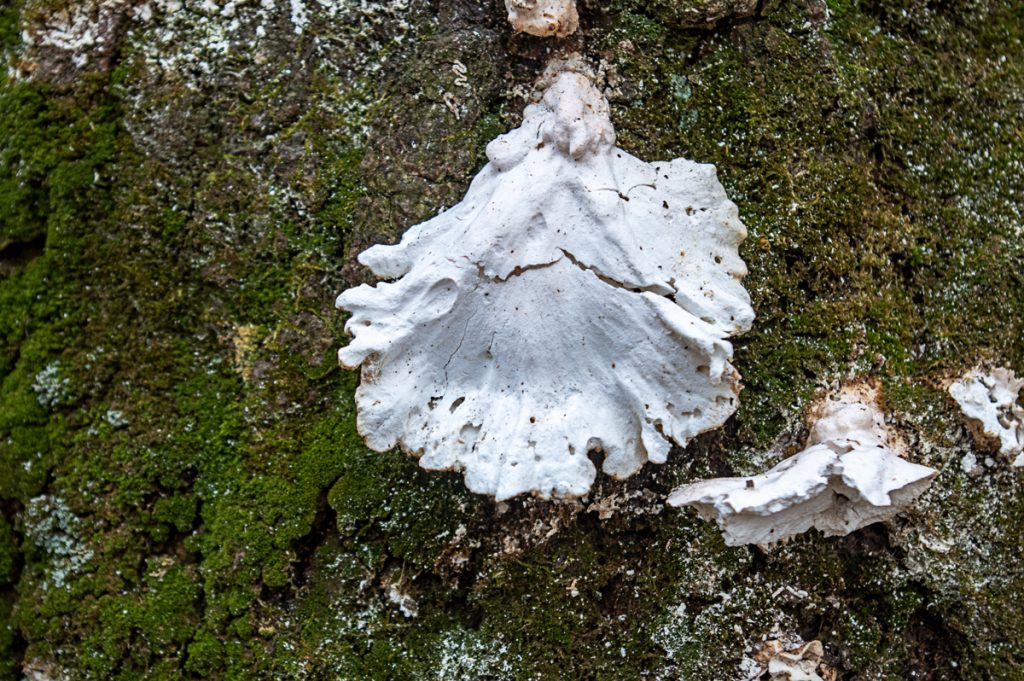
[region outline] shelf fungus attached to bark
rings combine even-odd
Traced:
[[[992,444],[1003,456],[1014,456],[1013,465],[1019,467],[1024,466],[1024,407],[1017,403],[1019,394],[1024,385],[1024,379],[1016,377],[1012,369],[996,368],[988,372],[979,368],[969,372],[949,386],[948,392],[958,404],[977,438],[985,444]]]
[[[740,378],[731,365],[730,335],[749,329],[754,315],[740,280],[747,270],[736,249],[747,233],[716,177],[715,167],[682,159],[648,164],[617,148],[607,102],[587,76],[566,69],[546,74],[541,98],[526,108],[522,125],[487,145],[489,160],[458,205],[408,230],[398,246],[373,246],[358,256],[378,277],[393,281],[349,289],[339,296],[337,306],[353,313],[345,328],[355,339],[338,353],[344,367],[362,366],[362,383],[357,392],[358,426],[369,447],[382,452],[399,444],[429,470],[462,470],[469,490],[505,499],[527,492],[546,498],[587,494],[597,473],[589,453],[603,454],[602,470],[617,479],[632,475],[646,462],[663,463],[673,443],[683,446],[698,433],[719,427],[736,410]]]
[[[505,0],[508,19],[515,31],[542,37],[556,36],[563,37],[570,35],[578,29],[578,15],[575,0]]]
[[[693,506],[705,520],[717,520],[728,545],[771,544],[815,528],[827,536],[840,536],[893,516],[923,493],[937,473],[934,469],[906,461],[894,451],[892,438],[876,405],[874,390],[862,385],[845,389],[835,398],[826,398],[812,427],[807,448],[764,473],[749,477],[711,479],[682,486],[670,494],[668,503],[674,506]]]

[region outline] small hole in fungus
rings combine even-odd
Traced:
[[[536,423],[536,417],[532,416],[530,418],[530,422],[532,423]]]

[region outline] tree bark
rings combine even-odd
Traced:
[[[784,0],[780,2],[580,1],[580,30],[565,39],[513,35],[500,0],[262,0],[15,0],[0,10],[0,48],[8,65],[0,102],[0,678],[747,679],[766,673],[766,651],[822,642],[821,679],[1012,679],[1024,673],[1024,575],[1018,555],[1024,529],[1020,472],[971,434],[945,391],[946,382],[978,363],[1024,371],[1024,14],[1019,3]],[[601,477],[584,499],[549,502],[525,497],[502,504],[468,493],[458,473],[426,473],[410,456],[368,451],[356,430],[353,394],[360,378],[335,364],[345,317],[332,306],[338,292],[372,278],[354,256],[456,203],[483,162],[486,142],[518,124],[530,87],[550,56],[578,51],[599,72],[621,147],[647,161],[684,157],[712,164],[750,232],[741,247],[757,320],[733,346],[745,387],[732,420],[623,482]],[[663,502],[674,485],[704,477],[756,474],[803,446],[804,411],[816,393],[852,379],[874,380],[910,459],[942,471],[911,512],[838,539],[807,534],[783,546],[726,548],[716,527]]]

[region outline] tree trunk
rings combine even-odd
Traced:
[[[765,673],[766,641],[788,649],[818,639],[823,679],[980,679],[1024,676],[1024,499],[1020,473],[969,431],[945,389],[947,381],[980,362],[1024,372],[1024,14],[1018,2],[823,1],[581,0],[579,31],[564,39],[513,35],[499,0],[13,0],[0,10],[0,48],[8,65],[0,102],[0,678],[625,679],[749,679]],[[354,392],[360,377],[336,366],[345,316],[333,308],[338,292],[373,278],[354,257],[457,202],[484,161],[486,142],[519,123],[527,95],[549,56],[576,51],[596,67],[622,148],[647,161],[680,157],[713,164],[750,233],[741,248],[757,320],[733,345],[744,386],[738,412],[725,424],[623,482],[601,477],[583,500],[496,502],[467,492],[459,473],[427,473],[404,453],[372,453],[356,431]],[[910,512],[837,539],[810,533],[780,546],[727,548],[715,526],[664,502],[673,486],[703,477],[756,474],[802,446],[805,408],[817,392],[861,377],[878,383],[891,426],[907,442],[907,458],[942,471]]]

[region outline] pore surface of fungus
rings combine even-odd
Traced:
[[[703,518],[717,520],[728,545],[769,544],[815,528],[827,536],[845,535],[857,529],[893,516],[923,492],[937,473],[934,469],[906,461],[893,451],[882,417],[872,397],[865,398],[863,389],[840,392],[836,399],[829,399],[812,428],[807,448],[761,475],[707,480],[679,487],[670,494],[668,503],[674,506],[694,506]]]
[[[1024,408],[1017,403],[1019,394],[1024,384],[1024,379],[1017,378],[1012,370],[997,367],[990,372],[975,369],[950,385],[948,391],[968,419],[974,432],[982,441],[995,444],[1001,454],[1014,457],[1013,466],[1024,466]]]
[[[505,0],[508,19],[515,31],[543,37],[553,36],[564,37],[574,33],[578,27],[578,15],[575,0]]]
[[[711,167],[683,159],[647,164],[616,147],[607,102],[585,75],[566,71],[550,76],[540,101],[526,108],[522,126],[493,140],[486,149],[490,161],[474,180],[461,203],[407,232],[398,246],[373,246],[358,256],[377,276],[395,281],[352,288],[339,295],[338,306],[353,313],[345,329],[355,337],[338,355],[344,367],[362,366],[362,381],[357,393],[359,429],[370,447],[381,452],[400,444],[430,470],[463,470],[468,489],[503,499],[531,491],[543,497],[584,495],[597,474],[587,451],[602,452],[604,472],[620,479],[636,472],[646,461],[663,463],[673,442],[684,445],[697,434],[718,427],[736,410],[739,385],[727,336],[748,329],[754,315],[740,280],[746,269],[736,250],[746,231]]]

